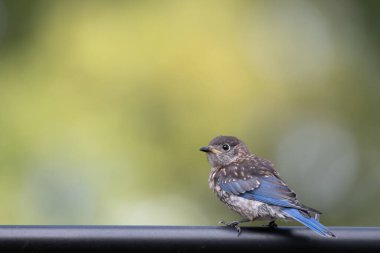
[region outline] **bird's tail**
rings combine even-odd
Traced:
[[[307,217],[302,214],[299,210],[292,208],[284,208],[283,211],[291,217],[297,221],[303,224],[312,230],[321,235],[327,237],[335,237],[335,235],[326,227],[320,223],[315,219],[311,217]]]

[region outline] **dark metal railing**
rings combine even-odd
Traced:
[[[0,226],[0,252],[14,251],[27,252],[82,252],[86,251],[95,252],[136,252],[140,251],[161,252],[227,251],[231,252],[244,251],[248,253],[280,251],[287,252],[321,252],[380,252],[380,227],[330,227],[337,238],[324,238],[303,227],[281,227],[274,229],[263,227],[242,227],[242,234],[238,237],[235,230],[227,227],[209,227],[199,226],[195,227],[183,226]]]

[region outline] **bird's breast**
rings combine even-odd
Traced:
[[[209,175],[208,182],[210,189],[214,191],[216,193],[220,192],[221,190],[220,186],[217,183],[217,174],[219,170],[219,168],[215,167],[213,168],[212,168],[210,173]]]

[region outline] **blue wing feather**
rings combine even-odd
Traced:
[[[269,177],[263,177],[259,179],[260,185],[259,187],[253,190],[245,192],[239,196],[249,199],[256,200],[269,204],[285,207],[299,208],[303,209],[298,202],[295,197],[296,197],[295,193],[289,189],[289,187],[284,184],[280,179],[273,176]]]
[[[244,191],[245,187],[242,187],[242,180],[238,180],[234,182],[232,182],[221,184],[221,187],[223,190],[247,199],[256,200],[269,204],[285,207],[289,207],[303,209],[303,208],[298,202],[295,198],[295,193],[288,188],[280,179],[274,176],[268,177],[262,177],[257,179],[259,183],[256,188],[252,190],[248,190]]]
[[[290,203],[289,202],[288,200],[275,199],[270,197],[267,197],[259,195],[249,193],[246,193],[239,195],[240,196],[247,199],[261,201],[261,202],[273,205],[285,207],[297,208],[297,206]]]

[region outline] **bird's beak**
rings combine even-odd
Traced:
[[[209,147],[205,146],[207,147],[202,147],[201,146],[200,151],[207,152],[205,153],[209,152],[210,152],[210,151]]]
[[[200,150],[201,151],[208,153],[213,153],[215,154],[220,153],[222,152],[214,148],[207,146],[205,147],[201,147]]]

